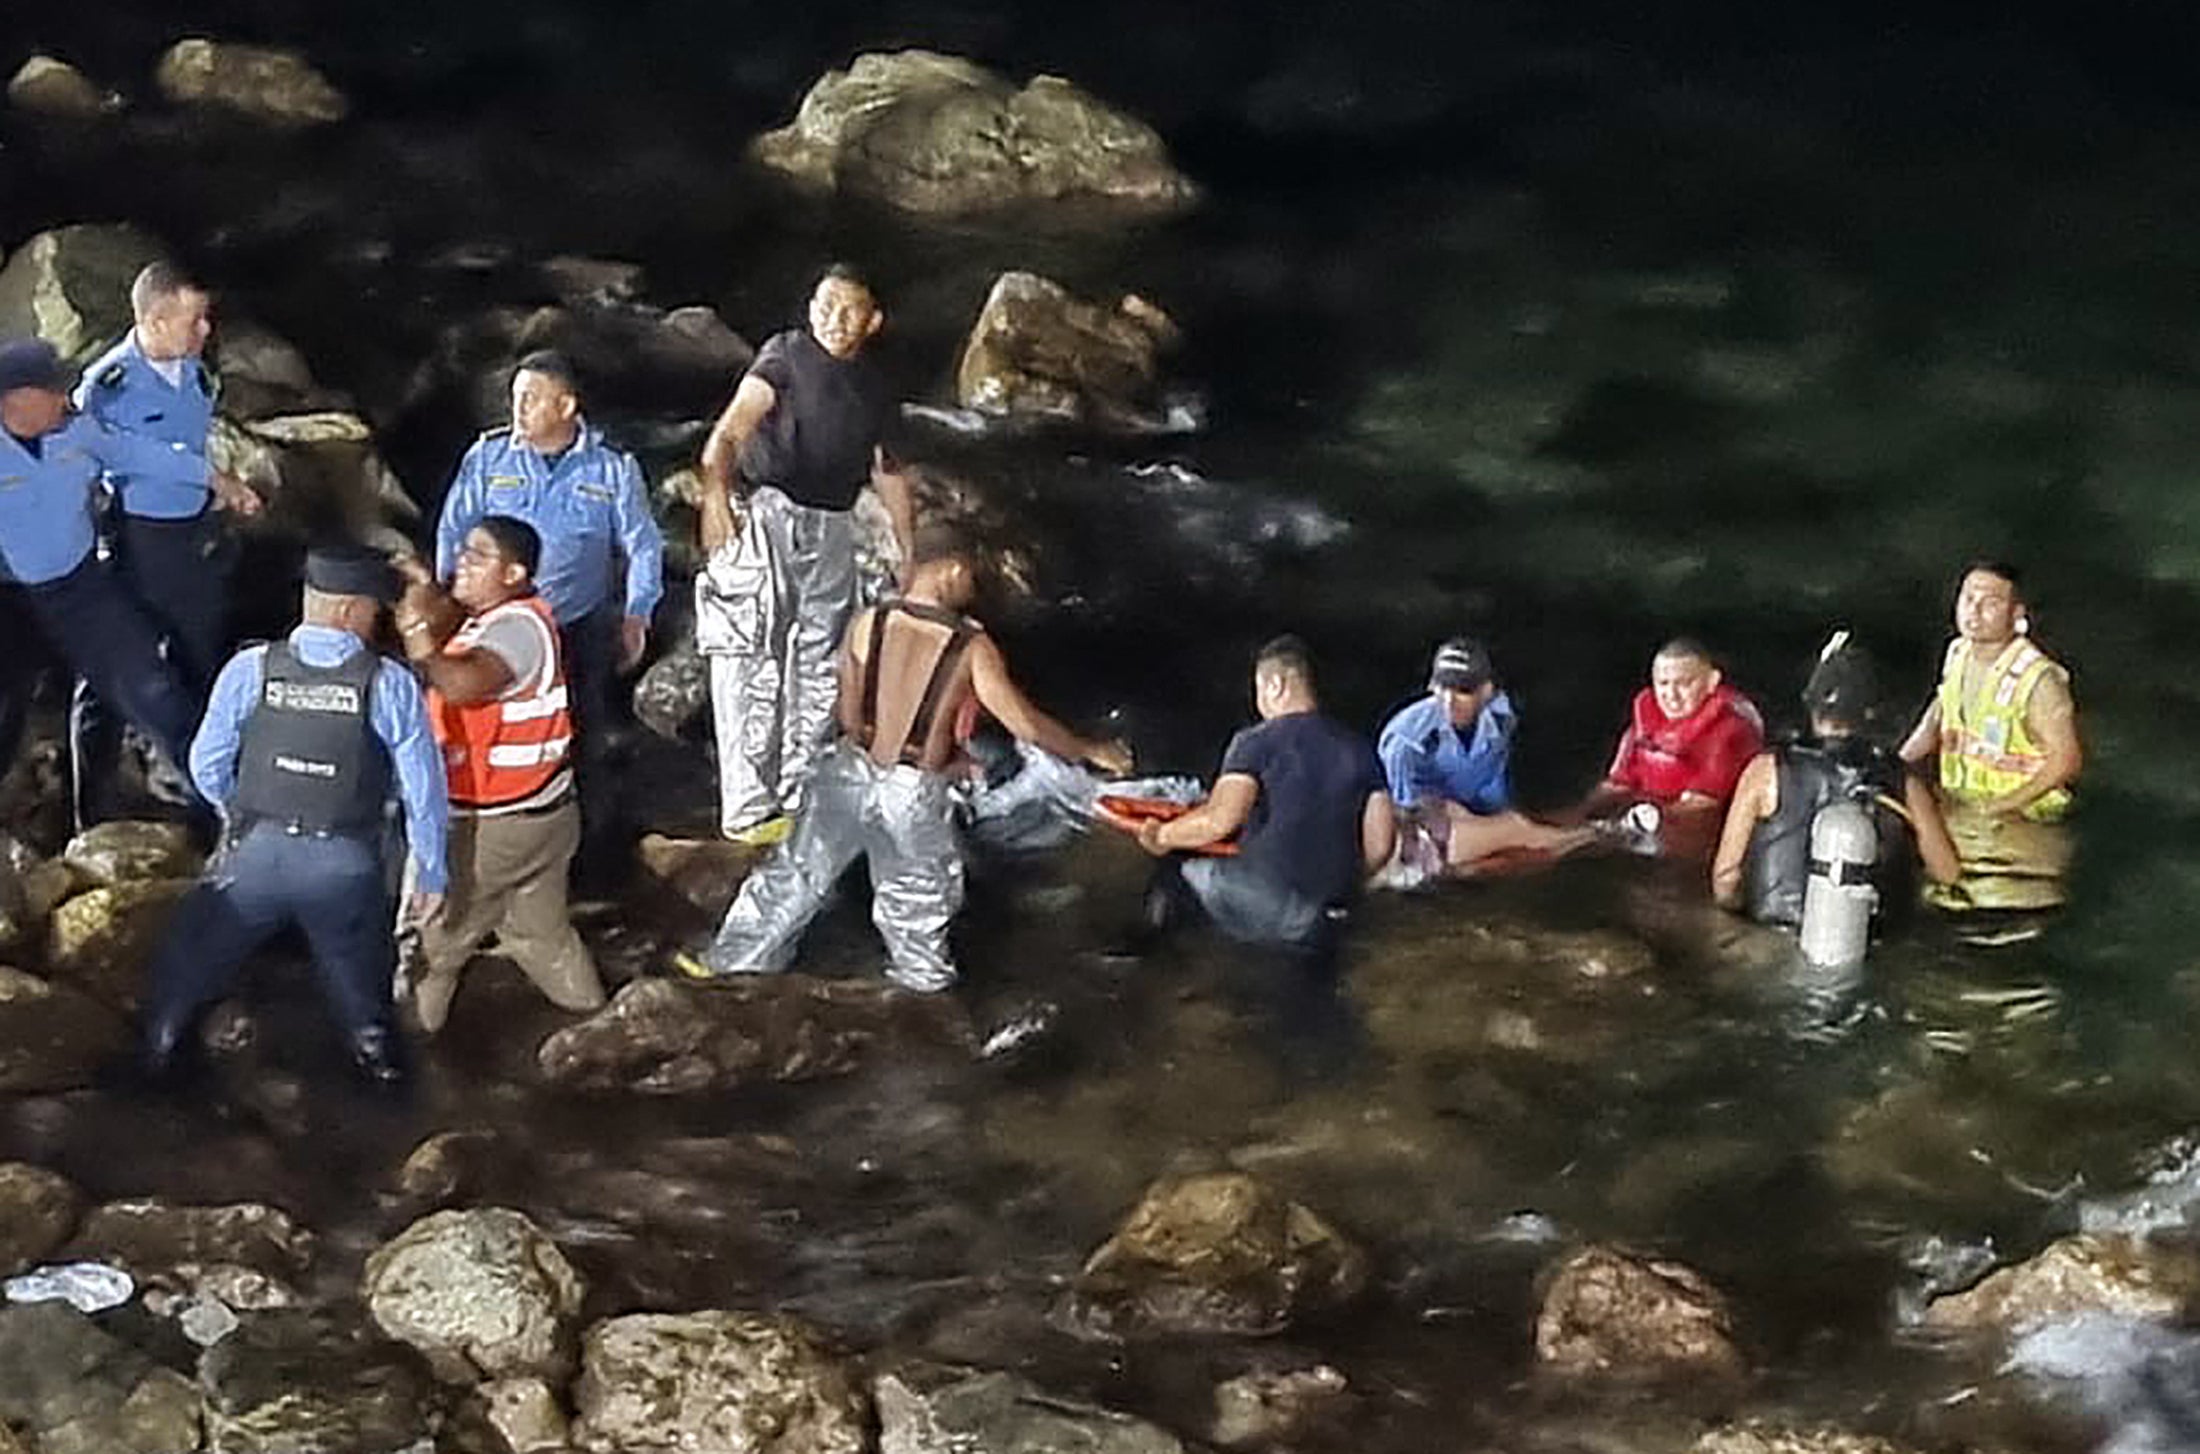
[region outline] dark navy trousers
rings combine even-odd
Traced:
[[[295,925],[305,936],[326,1003],[346,1037],[390,1022],[393,966],[393,906],[388,896],[378,837],[295,834],[279,824],[262,822],[228,843],[209,866],[206,877],[179,904],[151,970],[145,1021],[151,1031],[185,1027],[201,1008],[225,996],[251,953],[283,929]]]
[[[150,737],[181,771],[187,771],[189,745],[199,718],[198,703],[160,653],[158,629],[108,564],[89,554],[71,573],[57,580],[25,587],[25,594],[44,634],[99,697],[112,704],[133,725]]]
[[[607,602],[594,612],[560,627],[562,657],[567,679],[569,709],[574,729],[572,763],[584,826],[584,854],[605,854],[617,848],[621,834],[615,767],[610,754],[616,722],[615,696],[623,616],[618,604]]]

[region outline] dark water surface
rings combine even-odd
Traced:
[[[1845,623],[1878,650],[1906,716],[1929,690],[1958,564],[1991,553],[2028,566],[2039,638],[2073,667],[2089,753],[2073,907],[2033,943],[1984,951],[1935,923],[1878,954],[1863,988],[1815,995],[1773,944],[1704,909],[1692,879],[1611,863],[1372,906],[1353,963],[1371,1051],[1356,1078],[1317,1092],[1286,1085],[1197,950],[1130,972],[1089,962],[1140,868],[1119,842],[1089,844],[1044,880],[981,891],[966,952],[981,1018],[1035,992],[1062,1000],[1070,1027],[1046,1058],[1014,1072],[941,1061],[706,1106],[552,1103],[525,1086],[525,1051],[551,1022],[507,985],[471,989],[413,1107],[356,1106],[314,1073],[301,1105],[146,1111],[87,1096],[0,1109],[0,1151],[55,1161],[98,1193],[278,1198],[360,1246],[375,1230],[368,1189],[428,1130],[479,1123],[521,1147],[482,1190],[533,1210],[579,1250],[605,1309],[773,1300],[870,1344],[1016,1364],[1181,1422],[1215,1353],[1094,1354],[1038,1330],[1036,1311],[1151,1177],[1226,1162],[1267,1173],[1370,1241],[1385,1275],[1363,1314],[1303,1336],[1371,1398],[1348,1448],[1413,1451],[1563,1435],[1575,1413],[1524,1387],[1532,1274],[1575,1238],[1622,1238],[1673,1252],[1734,1290],[1772,1402],[1923,1436],[1962,1430],[1969,1370],[1892,1335],[1924,1237],[2029,1251],[2200,1115],[2192,913],[2200,898],[2200,802],[2188,741],[2200,714],[2200,515],[2189,486],[2199,429],[2199,142],[2146,43],[2053,26],[1976,31],[1952,15],[1830,19],[1628,14],[1279,5],[1256,24],[1148,4],[1040,21],[981,6],[534,5],[508,19],[461,5],[116,7],[47,17],[19,36],[132,83],[185,24],[301,43],[353,92],[354,121],[297,139],[155,120],[70,140],[9,129],[0,153],[0,244],[64,220],[137,219],[206,268],[232,308],[282,331],[381,425],[397,471],[431,505],[471,426],[450,407],[391,417],[395,386],[453,316],[504,300],[525,263],[562,251],[644,262],[652,302],[708,301],[753,339],[786,321],[820,260],[851,255],[876,274],[895,316],[887,358],[913,398],[943,403],[960,334],[999,269],[1028,266],[1095,293],[1136,288],[1182,321],[1210,427],[1167,442],[933,440],[921,449],[1030,525],[1044,606],[1009,614],[1004,633],[1037,695],[1089,721],[1119,707],[1152,766],[1201,771],[1243,713],[1244,650],[1287,626],[1315,641],[1334,708],[1365,723],[1414,689],[1434,639],[1465,628],[1487,637],[1527,719],[1520,764],[1529,797],[1554,803],[1589,785],[1659,640],[1700,633],[1783,719],[1815,645]],[[791,204],[737,166],[738,145],[855,49],[919,42],[1024,69],[1052,66],[1155,119],[1213,195],[1189,218],[1096,236],[915,228],[872,215]],[[1563,951],[1507,956],[1473,926],[1623,933],[1654,961],[1634,975],[1584,976]],[[825,926],[814,961],[826,973],[870,973],[873,950],[852,913]],[[633,413],[705,414],[699,400],[620,402]],[[500,249],[485,270],[447,265],[458,244]],[[704,779],[671,815],[709,813]]]

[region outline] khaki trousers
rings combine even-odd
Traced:
[[[432,1034],[443,1026],[463,968],[488,936],[496,935],[497,951],[511,958],[551,1003],[570,1010],[595,1009],[606,999],[592,956],[572,926],[567,903],[567,873],[581,838],[581,815],[571,795],[549,811],[488,816],[454,813],[449,823],[449,889],[443,904],[421,924],[421,971],[414,987],[415,1009],[424,1030]]]

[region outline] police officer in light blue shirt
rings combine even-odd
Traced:
[[[399,596],[400,577],[380,554],[352,547],[312,552],[307,561],[302,623],[281,642],[247,647],[221,669],[189,757],[194,780],[225,818],[224,844],[204,879],[179,905],[151,971],[140,1055],[148,1074],[168,1074],[199,1010],[223,996],[250,952],[287,925],[300,928],[356,1069],[370,1081],[389,1085],[400,1079],[392,1021],[393,943],[380,836],[393,775],[402,804],[417,886],[407,910],[416,917],[433,911],[447,887],[447,797],[443,766],[417,682],[405,668],[370,648],[382,610]]]
[[[662,586],[662,539],[650,509],[640,468],[632,456],[610,445],[583,417],[572,365],[559,354],[539,351],[520,360],[513,377],[511,425],[482,435],[465,454],[445,496],[436,536],[436,573],[448,582],[467,533],[488,514],[511,515],[535,527],[542,546],[536,585],[560,626],[579,751],[578,783],[589,836],[600,849],[611,819],[608,775],[603,766],[613,681],[640,663]]]
[[[78,674],[156,744],[180,771],[197,714],[192,696],[160,653],[157,629],[98,551],[93,499],[102,475],[141,476],[168,468],[174,447],[109,429],[89,416],[70,413],[60,359],[45,341],[25,340],[0,345],[0,568],[20,585],[43,632]]]

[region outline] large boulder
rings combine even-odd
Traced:
[[[950,997],[911,997],[874,981],[829,981],[794,975],[741,976],[722,986],[692,987],[654,979],[638,980],[622,988],[604,1009],[551,1035],[540,1047],[537,1064],[547,1080],[571,1088],[676,1095],[710,1092],[761,1082],[801,1081],[847,1074],[875,1051],[894,1059],[919,1044],[968,1046],[969,1023]]]
[[[13,1426],[27,1434],[39,1454],[174,1454],[200,1446],[201,1400],[189,1381],[111,1335],[63,1303],[47,1302],[18,1306],[0,1305],[0,1427]]]
[[[407,530],[419,520],[419,509],[381,457],[370,426],[356,415],[338,410],[258,418],[245,423],[218,416],[209,434],[208,455],[212,463],[242,477],[268,505],[256,526],[305,539],[348,537],[389,549],[410,548]]]
[[[197,1378],[205,1400],[207,1448],[215,1454],[399,1454],[426,1447],[440,1416],[440,1393],[416,1354],[343,1320],[302,1312],[276,1312],[250,1317],[200,1356]]]
[[[562,1454],[570,1448],[570,1423],[553,1387],[540,1378],[516,1378],[493,1381],[475,1390],[482,1418],[511,1454]]]
[[[1370,1268],[1367,1255],[1315,1212],[1248,1174],[1221,1171],[1162,1181],[1151,1187],[1114,1236],[1093,1253],[1056,1311],[1056,1322],[1080,1336],[1119,1338],[1177,1335],[1271,1335],[1351,1301],[1364,1289]]]
[[[995,416],[1055,418],[1137,429],[1160,427],[1159,359],[1178,337],[1174,323],[1159,308],[1132,294],[1107,307],[1077,298],[1059,284],[1027,271],[1002,273],[992,288],[967,339],[957,368],[957,397],[962,407]]]
[[[738,892],[739,886],[761,856],[759,850],[719,838],[683,838],[653,833],[644,836],[636,851],[642,870],[652,879],[714,921],[722,916]]]
[[[1080,1454],[1183,1454],[1183,1442],[1157,1426],[1117,1412],[1050,1394],[1014,1375],[998,1372],[971,1372],[928,1365],[910,1365],[881,1374],[871,1385],[880,1425],[879,1454],[1047,1454],[1073,1450]]]
[[[375,1323],[391,1337],[420,1351],[439,1378],[455,1384],[529,1375],[560,1379],[571,1372],[576,1318],[585,1293],[585,1284],[551,1239],[521,1212],[503,1208],[440,1211],[413,1224],[368,1257],[360,1293]]]
[[[750,152],[761,164],[811,189],[851,193],[916,214],[963,217],[1036,203],[1086,202],[1116,213],[1168,213],[1196,201],[1197,188],[1173,166],[1162,138],[1148,125],[1103,105],[1061,77],[1039,76],[1021,89],[968,60],[921,50],[859,55],[847,70],[830,72],[811,88],[791,125],[757,138]]]
[[[49,55],[32,54],[9,81],[6,94],[11,105],[27,112],[74,119],[90,119],[119,106],[121,98],[107,94],[73,65]]]
[[[2041,1323],[2086,1313],[2103,1313],[2128,1318],[2178,1321],[2200,1308],[2200,1255],[2189,1248],[2117,1234],[2083,1233],[2057,1241],[2029,1260],[1993,1273],[1968,1290],[1936,1298],[1925,1310],[1926,1326],[1950,1331],[2018,1334]]]
[[[846,1366],[805,1327],[786,1318],[726,1311],[708,1311],[677,1315],[639,1314],[597,1323],[583,1338],[583,1370],[574,1390],[573,1443],[588,1454],[651,1454],[707,1450],[714,1454],[862,1454],[867,1444],[865,1407]]]
[[[755,358],[755,349],[707,305],[690,304],[667,311],[649,304],[601,296],[539,309],[526,317],[513,344],[520,354],[550,348],[565,355],[582,376],[592,398],[672,398],[716,402]]]
[[[15,969],[0,965],[0,1094],[46,1092],[73,1089],[93,1084],[102,1065],[128,1044],[129,1026],[114,1008],[69,985],[52,982]]]
[[[324,412],[336,407],[338,396],[318,383],[304,354],[284,338],[249,322],[224,319],[210,349],[209,362],[219,379],[221,411],[232,420],[253,421],[278,416]]]
[[[26,1163],[0,1162],[0,1277],[6,1277],[45,1260],[65,1243],[77,1225],[83,1209],[83,1197],[68,1180],[47,1169]]]
[[[171,101],[218,106],[261,122],[283,126],[304,126],[342,120],[349,107],[344,95],[306,59],[290,51],[193,37],[178,41],[159,59],[154,81],[161,94]]]
[[[68,362],[80,366],[132,324],[128,289],[145,264],[167,256],[161,244],[132,226],[116,224],[78,224],[36,234],[15,251],[0,270],[0,337],[35,335],[49,341]]]
[[[123,883],[78,894],[56,908],[48,925],[45,966],[51,977],[80,987],[108,1003],[127,1010],[136,1008],[144,986],[146,973],[178,901],[193,887],[193,879],[164,879]]]
[[[1565,1377],[1623,1382],[1705,1379],[1730,1382],[1744,1376],[1747,1365],[1735,1341],[1733,1316],[1725,1296],[1702,1275],[1681,1263],[1602,1246],[1585,1248],[1564,1260],[1549,1280],[1535,1324],[1535,1355],[1543,1371]]]
[[[125,883],[196,877],[203,861],[193,844],[187,827],[181,823],[147,821],[109,821],[80,832],[63,848],[62,861],[91,887],[113,887]]]
[[[256,1203],[203,1206],[179,1205],[149,1199],[105,1203],[88,1213],[68,1249],[70,1256],[119,1264],[144,1283],[195,1290],[202,1281],[211,1281],[243,1305],[286,1301],[283,1285],[306,1274],[318,1250],[314,1235],[279,1209]],[[270,1285],[259,1295],[246,1292],[256,1281]]]

